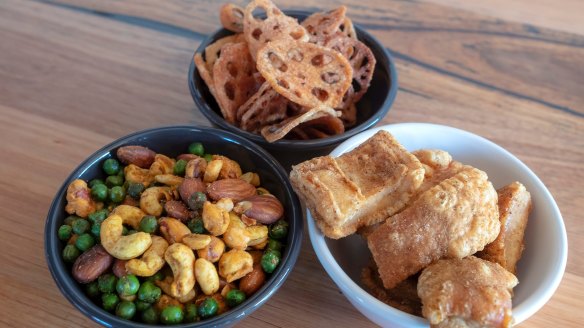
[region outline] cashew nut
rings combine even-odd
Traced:
[[[140,183],[147,187],[154,181],[154,177],[149,170],[141,168],[138,166],[133,164],[129,164],[124,168],[124,172],[125,178],[128,182],[135,183]]]
[[[180,221],[174,218],[164,217],[159,220],[160,231],[163,236],[168,242],[169,244],[173,244],[179,242],[181,242],[183,238],[187,235],[191,234],[190,229]]]
[[[211,241],[206,247],[197,250],[198,257],[206,259],[214,263],[218,261],[223,254],[225,249],[225,245],[223,241],[215,236],[211,236]]]
[[[124,260],[132,259],[137,257],[144,253],[152,244],[152,239],[150,234],[142,232],[138,232],[127,236],[122,236],[123,224],[125,223],[129,224],[129,222],[125,222],[123,218],[120,215],[114,214],[102,222],[100,234],[101,242],[107,252],[116,258]]]
[[[175,187],[181,184],[182,183],[184,179],[181,177],[177,176],[173,174],[159,174],[154,177],[155,181],[162,184],[173,187]]]
[[[220,160],[223,162],[220,170],[219,177],[221,179],[234,178],[238,178],[242,175],[242,171],[240,165],[235,161],[227,157],[219,155],[213,155],[211,160]]]
[[[169,187],[150,187],[145,190],[141,195],[140,200],[140,207],[143,211],[149,215],[160,216],[163,210],[163,206],[159,203],[162,199],[167,201],[172,199]]]
[[[229,216],[229,211],[225,210],[228,206],[227,201],[231,202],[231,208],[233,208],[233,204],[230,199],[224,200],[226,199],[221,199],[215,204],[207,201],[203,204],[202,219],[206,230],[213,235],[216,236],[223,234],[227,229],[230,221]]]
[[[190,234],[183,237],[181,242],[189,247],[194,250],[198,250],[207,247],[211,242],[211,236],[203,234]]]
[[[226,245],[231,248],[236,249],[244,250],[247,248],[250,238],[246,230],[246,226],[239,218],[234,212],[229,213],[230,219],[229,225],[227,229],[223,235],[223,239]]]
[[[128,205],[120,205],[116,207],[113,210],[110,215],[115,214],[119,215],[123,219],[124,223],[130,225],[134,230],[139,230],[140,222],[142,218],[146,215],[140,208]]]
[[[216,159],[212,160],[208,163],[203,177],[203,181],[206,183],[214,182],[219,176],[219,174],[223,165],[223,161],[221,160],[214,160]]]
[[[67,203],[65,210],[70,214],[75,214],[81,217],[86,217],[90,214],[96,211],[97,204],[93,200],[90,195],[90,190],[84,180],[76,179],[68,186],[66,195]]]
[[[247,245],[248,246],[255,246],[260,245],[268,240],[268,227],[264,225],[257,225],[253,226],[249,226],[246,230],[250,238],[250,240]]]
[[[220,286],[219,279],[216,269],[212,262],[202,258],[200,258],[195,261],[195,275],[196,279],[204,294],[208,295],[212,295],[218,291]]]
[[[175,160],[172,159],[164,155],[160,154],[156,154],[155,157],[154,161],[150,167],[149,172],[150,170],[150,174],[154,176],[162,174],[172,174],[175,163]]]
[[[165,253],[165,259],[173,271],[174,279],[170,286],[169,294],[176,298],[181,298],[189,293],[195,287],[194,265],[195,257],[193,251],[188,247],[180,243],[174,243],[168,247]]]
[[[153,275],[163,267],[165,263],[164,256],[165,252],[168,247],[168,242],[162,237],[153,235],[151,236],[152,242],[151,246],[146,250],[140,259],[132,259],[127,262],[125,266],[128,271],[133,274],[139,276],[148,277]]]
[[[154,283],[166,294],[170,294],[171,292],[171,287],[173,282],[173,278],[169,276],[168,276],[164,278],[166,279],[155,281]],[[194,288],[184,296],[180,297],[175,300],[177,300],[181,303],[185,303],[189,302],[195,298],[196,294],[196,292]]]
[[[260,184],[260,179],[258,174],[253,172],[248,172],[238,177],[241,179],[251,184],[255,187],[258,187]]]
[[[245,251],[241,250],[233,249],[223,254],[223,255],[219,261],[219,273],[227,282],[231,282],[241,278],[253,270],[253,260],[251,255]]]

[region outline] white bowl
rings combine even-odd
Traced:
[[[518,264],[517,273],[519,284],[514,290],[513,305],[513,315],[517,324],[527,319],[537,311],[548,301],[559,285],[565,269],[567,258],[567,237],[561,214],[551,194],[537,176],[522,162],[503,148],[481,137],[465,131],[445,126],[420,123],[405,123],[382,126],[359,134],[340,144],[331,154],[336,157],[351,150],[369,138],[379,130],[387,130],[407,149],[411,151],[424,148],[442,149],[448,151],[455,160],[472,165],[486,172],[490,180],[497,189],[514,181],[522,182],[531,194],[534,207],[529,219],[525,237],[525,250]],[[365,290],[360,278],[361,269],[369,263],[370,253],[365,242],[357,234],[338,240],[327,239],[317,227],[309,212],[307,211],[309,236],[316,254],[324,268],[346,297],[359,311],[376,324],[386,327],[428,327],[428,320],[408,314],[379,301]]]

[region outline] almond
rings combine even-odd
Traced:
[[[122,146],[117,151],[117,156],[120,161],[124,164],[133,164],[141,168],[149,168],[154,161],[156,153],[148,148],[141,146]]]
[[[242,214],[264,224],[270,224],[276,221],[282,217],[284,210],[282,205],[278,199],[270,195],[257,195],[247,198],[241,203],[252,204],[244,207],[248,207]]]
[[[189,211],[183,202],[174,200],[170,200],[172,201],[167,201],[164,206],[165,209],[168,215],[169,216],[177,219],[183,222],[187,222],[189,219],[190,215]]]
[[[100,245],[96,245],[78,257],[73,265],[72,274],[75,280],[83,284],[91,282],[98,278],[103,273],[109,269],[112,264],[114,258]]]
[[[188,202],[191,195],[196,192],[204,192],[206,188],[204,183],[200,179],[196,178],[186,178],[183,182],[178,188],[180,195],[181,199],[186,203]]]
[[[180,160],[185,160],[187,162],[193,159],[200,158],[199,156],[193,154],[187,153],[185,154],[181,154],[177,156],[177,161]]]
[[[249,183],[243,180],[239,179],[221,179],[223,180],[218,180],[210,184],[207,188],[207,193],[210,198],[216,201],[223,198],[229,198],[236,202],[240,201],[247,198],[251,197],[256,194],[255,187]]]

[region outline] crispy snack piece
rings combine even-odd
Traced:
[[[422,312],[424,317],[428,319],[432,327],[511,327],[513,320],[511,311],[512,307],[512,289],[519,283],[515,276],[497,264],[477,258],[472,256],[462,259],[445,259],[439,260],[426,268],[419,277],[417,290],[423,304]]]
[[[357,108],[354,102],[350,102],[345,106],[341,106],[340,110],[341,114],[340,118],[346,127],[351,127],[355,125],[357,121]]]
[[[245,42],[245,38],[244,38],[243,34],[232,35],[226,36],[216,41],[205,48],[205,61],[208,70],[212,73],[213,71],[214,65],[217,60],[221,55],[221,51],[224,46],[232,43]]]
[[[339,8],[326,12],[318,12],[311,15],[304,20],[301,24],[308,32],[311,36],[309,41],[320,45],[324,44],[326,39],[340,30],[340,26],[345,22],[346,6],[340,6]]]
[[[228,30],[238,33],[243,32],[243,23],[244,9],[234,4],[228,4],[230,3],[222,5],[220,9],[220,14],[219,12],[220,19],[222,26]]]
[[[237,111],[237,118],[240,122],[240,127],[245,130],[250,132],[259,133],[262,127],[276,123],[286,118],[287,116],[287,107],[289,100],[277,93],[266,81],[260,87],[255,94],[250,97]]]
[[[497,239],[485,247],[485,249],[477,255],[481,258],[499,264],[510,272],[516,274],[516,264],[520,258],[524,249],[523,239],[525,230],[532,207],[531,197],[525,186],[518,182],[514,182],[496,191],[498,192],[499,217],[501,224],[501,229]]]
[[[376,64],[376,59],[369,47],[368,47],[357,39],[351,38],[339,33],[326,41],[325,46],[341,53],[350,63],[353,71],[352,78],[353,79],[352,83],[351,102],[355,103],[359,101],[369,88],[373,76],[373,72]]]
[[[294,128],[300,124],[308,121],[320,118],[326,116],[330,116],[337,117],[337,113],[334,109],[324,106],[313,108],[306,112],[300,115],[286,119],[279,123],[263,127],[261,130],[261,133],[268,142],[273,142],[283,138],[287,134]]]
[[[271,41],[259,50],[257,57],[257,68],[269,84],[279,93],[293,102],[310,108],[324,106],[335,108],[340,104],[345,93],[351,85],[352,69],[348,61],[339,52],[310,43],[286,40]]]
[[[293,187],[306,204],[319,227],[327,237],[336,239],[344,237],[355,232],[358,228],[379,222],[402,209],[421,184],[423,177],[423,170],[419,161],[405,149],[387,131],[380,131],[355,149],[337,158],[328,156],[314,158],[292,167],[290,177]]]
[[[453,258],[462,258],[481,250],[496,238],[499,233],[500,225],[498,217],[497,198],[496,191],[488,180],[487,174],[475,168],[471,168],[460,172],[423,193],[418,199],[403,211],[388,219],[367,237],[367,241],[385,287],[392,288],[408,277],[416,273],[434,261],[444,257]]]
[[[201,53],[196,53],[194,57],[194,62],[197,69],[201,77],[206,84],[210,92],[213,96],[215,98],[216,98],[215,93],[216,95],[213,80],[212,74],[209,70],[206,63],[202,57]]]
[[[422,316],[421,310],[422,306],[421,301],[417,294],[417,288],[418,276],[416,275],[410,277],[402,282],[392,289],[386,289],[384,288],[376,266],[374,261],[371,261],[370,265],[362,269],[361,280],[370,293],[379,300],[393,307],[410,314],[418,316]]]
[[[305,29],[293,18],[285,15],[269,0],[254,0],[247,5],[245,9],[243,22],[244,34],[249,46],[249,49],[252,56],[255,60],[258,50],[268,42],[277,40],[290,41],[308,41],[309,36]],[[267,17],[263,18],[254,18],[253,13],[257,8],[265,11]]]
[[[301,129],[307,135],[308,139],[323,138],[343,133],[345,130],[343,122],[339,118],[335,116],[328,115],[322,117],[305,122],[293,129]]]
[[[349,37],[354,38],[352,39],[357,39],[357,34],[355,30],[351,19],[347,17],[346,16],[343,22],[339,27],[340,32]]]
[[[256,71],[254,62],[250,55],[246,44],[242,42],[238,43],[230,43],[223,46],[221,55],[214,64],[213,73],[215,96],[226,122],[235,123],[237,110],[243,104],[258,90],[259,86],[254,75]]]

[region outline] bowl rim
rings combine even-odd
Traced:
[[[56,232],[58,225],[56,218],[60,214],[60,203],[64,198],[68,185],[75,179],[84,173],[91,165],[95,165],[112,151],[121,146],[133,141],[137,141],[139,137],[154,133],[189,130],[197,133],[212,134],[223,139],[225,143],[231,143],[241,145],[248,151],[264,159],[275,174],[283,183],[285,197],[289,198],[291,204],[287,216],[289,221],[294,221],[296,233],[291,236],[291,244],[285,250],[280,264],[265,284],[253,295],[246,299],[245,303],[216,317],[196,323],[189,323],[172,325],[177,328],[192,327],[233,325],[256,310],[274,295],[288,277],[293,269],[300,252],[303,235],[303,219],[300,203],[289,181],[287,173],[275,158],[260,147],[252,142],[231,132],[213,128],[188,125],[172,125],[140,130],[121,137],[102,147],[84,160],[70,173],[58,190],[49,208],[45,222],[44,237],[44,246],[45,260],[54,281],[61,292],[72,305],[90,319],[106,327],[161,327],[161,325],[154,325],[122,319],[102,309],[87,297],[83,292],[78,289],[79,284],[73,279],[71,273],[61,260],[60,254],[58,249],[61,242],[57,237]]]
[[[553,213],[553,218],[560,232],[559,238],[560,242],[559,248],[561,252],[558,259],[556,269],[549,285],[541,294],[529,296],[520,306],[513,306],[514,326],[526,320],[543,307],[556,291],[563,277],[567,261],[568,251],[568,244],[565,226],[561,213],[553,197],[545,185],[529,167],[507,150],[488,139],[464,130],[448,126],[428,123],[398,123],[380,126],[361,133],[347,140],[335,148],[330,155],[335,157],[349,151],[366,140],[380,130],[391,132],[398,129],[407,129],[411,131],[427,129],[442,129],[449,133],[453,133],[474,139],[498,150],[504,156],[506,160],[510,160],[528,175],[546,200]],[[336,261],[326,243],[326,238],[317,226],[308,209],[306,209],[306,214],[309,238],[317,257],[329,275],[341,290],[350,290],[358,294],[355,300],[361,304],[371,307],[373,312],[387,311],[402,320],[411,320],[407,323],[416,327],[427,327],[428,323],[426,319],[412,315],[392,307],[380,301],[357,284],[348,276]]]
[[[220,34],[235,34],[225,28],[221,28],[208,35],[200,44],[195,51],[190,63],[188,75],[188,84],[191,95],[200,112],[212,123],[223,129],[239,134],[263,146],[270,146],[274,147],[283,146],[289,149],[299,150],[303,150],[307,147],[324,147],[332,145],[355,135],[372,127],[385,117],[396,98],[398,89],[398,74],[393,58],[388,49],[375,37],[358,24],[353,23],[355,30],[359,36],[359,40],[365,43],[372,44],[379,48],[383,58],[376,58],[378,63],[381,59],[388,62],[390,87],[381,106],[382,107],[369,118],[360,124],[352,127],[348,130],[341,134],[320,139],[304,140],[293,140],[281,139],[272,143],[267,142],[262,136],[248,132],[226,122],[224,118],[213,110],[208,103],[203,101],[202,91],[197,88],[195,84],[195,75],[199,79],[201,79],[194,62],[194,56],[198,53],[204,53],[205,48]],[[299,10],[282,10],[285,14],[298,19],[301,17],[307,17],[317,11]]]

